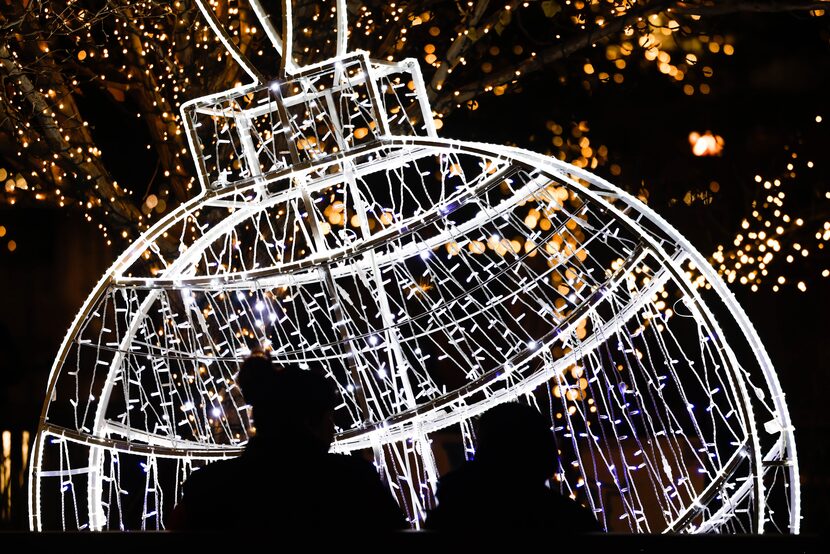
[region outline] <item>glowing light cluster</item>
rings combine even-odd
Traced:
[[[195,195],[194,183],[186,164],[187,145],[179,110],[183,99],[210,93],[228,83],[241,83],[242,73],[209,25],[202,20],[194,0],[142,0],[126,6],[109,1],[93,7],[82,1],[11,4],[7,11],[0,56],[9,87],[3,91],[3,112],[8,123],[9,163],[4,164],[0,203],[41,202],[82,210],[86,219],[97,225],[108,243],[130,240],[149,227],[156,218]],[[628,70],[652,67],[680,85],[686,94],[709,94],[714,59],[735,53],[732,36],[706,33],[699,24],[709,7],[688,2],[656,3],[565,1],[526,2],[512,0],[500,3],[470,1],[456,4],[391,3],[380,6],[360,6],[348,31],[351,41],[387,61],[416,55],[435,68],[426,92],[435,107],[435,127],[441,129],[443,117],[458,108],[477,109],[481,95],[519,92],[524,77],[558,64],[565,68],[563,85],[572,81],[587,89],[625,82]],[[108,166],[109,146],[95,140],[83,101],[93,93],[134,114],[148,136],[146,148],[156,154],[158,167],[148,182],[117,183]],[[209,3],[218,23],[246,56],[263,66],[275,63],[269,44],[273,25],[260,23],[254,6],[235,0],[217,0]],[[329,1],[310,8],[300,1],[293,64],[321,58],[338,40],[332,23],[336,14]],[[553,43],[540,48],[550,40],[515,31],[521,18],[538,18],[548,22],[554,33]],[[565,146],[554,146],[554,156],[576,161]],[[740,2],[719,8],[718,13],[745,9]],[[592,46],[598,46],[599,56],[582,57]],[[825,10],[809,10],[810,16],[822,17]],[[808,9],[794,3],[789,10]],[[596,158],[585,157],[591,168]]]
[[[695,132],[690,133],[689,140],[694,155],[699,157],[706,156],[716,156],[721,155],[724,145],[724,139],[719,135],[715,135],[709,130],[702,134]]]
[[[814,268],[813,264],[804,264],[811,272],[792,279],[791,270],[796,260],[814,259],[825,260],[827,244],[830,239],[830,221],[825,217],[818,217],[809,223],[788,205],[789,195],[798,194],[799,176],[815,170],[817,162],[801,156],[797,150],[786,146],[787,155],[784,169],[774,177],[754,176],[755,194],[749,212],[740,223],[740,229],[736,232],[731,244],[719,245],[710,258],[713,264],[729,283],[738,283],[749,287],[755,293],[765,283],[771,283],[770,288],[774,293],[788,286],[802,292],[808,292],[808,279],[816,277],[814,270],[821,269],[821,277],[827,278],[830,274],[826,267]],[[830,197],[830,193],[825,193],[823,198],[817,198],[813,202],[826,204]],[[820,127],[822,120],[821,115],[814,117],[814,124]]]

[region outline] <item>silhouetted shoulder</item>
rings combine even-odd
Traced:
[[[362,458],[353,455],[337,454],[327,454],[326,457],[328,463],[345,471],[352,471],[358,474],[371,474],[378,475],[371,463]]]
[[[215,482],[226,476],[237,479],[241,470],[245,465],[244,460],[240,457],[217,461],[195,470],[188,478],[187,483],[198,483],[204,481],[211,482]],[[187,484],[184,489],[187,490]]]
[[[173,512],[168,528],[176,530],[206,530],[215,529],[217,516],[222,516],[217,507],[232,505],[237,502],[240,490],[239,485],[240,476],[245,474],[244,470],[245,462],[240,458],[234,458],[215,462],[192,472],[183,485],[183,496]]]
[[[436,494],[438,505],[429,512],[425,525],[426,529],[441,530],[462,530],[474,528],[484,528],[495,523],[489,520],[487,512],[492,509],[496,502],[486,482],[486,476],[478,463],[468,462],[455,470],[441,477],[438,483]]]
[[[589,509],[584,507],[571,498],[564,496],[556,491],[550,490],[548,498],[553,516],[567,522],[571,533],[582,533],[603,532],[602,528]]]
[[[402,511],[381,479],[373,464],[356,456],[335,454],[327,454],[324,471],[337,478],[338,483],[332,485],[333,489],[338,491],[338,497],[344,499],[343,512],[340,517],[353,522],[348,526],[360,529],[395,530],[405,529],[409,527]]]
[[[439,479],[437,494],[438,506],[431,511],[426,522],[426,528],[438,530],[477,530],[489,532],[496,532],[520,529],[524,530],[555,531],[559,533],[577,533],[602,532],[601,528],[590,512],[571,499],[547,488],[543,484],[531,485],[517,481],[491,464],[469,462]]]

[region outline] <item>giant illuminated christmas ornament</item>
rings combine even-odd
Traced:
[[[588,506],[606,529],[646,532],[798,532],[799,480],[792,426],[776,374],[754,328],[716,273],[686,239],[644,204],[602,179],[567,163],[515,148],[437,138],[417,61],[385,63],[346,49],[346,11],[285,2],[281,35],[256,0],[250,3],[282,59],[281,78],[269,82],[242,56],[207,6],[199,4],[210,25],[254,82],[185,103],[182,114],[202,191],[139,237],[98,283],[71,326],[53,367],[31,465],[30,512],[32,529],[162,529],[190,471],[217,459],[239,455],[249,438],[250,417],[234,380],[241,359],[256,345],[265,345],[276,361],[322,373],[339,388],[337,452],[372,451],[376,465],[416,527],[432,504],[439,463],[456,443],[469,457],[476,443],[471,419],[501,402],[528,401],[550,417],[562,460],[552,485]],[[310,65],[297,61],[309,51],[292,32],[305,16],[319,27],[334,17],[333,58]]]

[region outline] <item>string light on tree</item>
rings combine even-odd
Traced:
[[[817,163],[800,154],[796,147],[786,145],[785,149],[786,159],[784,167],[776,176],[769,178],[759,175],[754,176],[755,192],[751,205],[751,212],[743,219],[731,245],[720,245],[709,259],[728,282],[749,286],[754,293],[766,283],[771,283],[770,289],[775,293],[786,287],[791,287],[800,292],[807,292],[809,288],[805,278],[786,279],[781,273],[792,274],[795,260],[818,259],[820,264],[827,255],[826,249],[830,236],[830,220],[824,215],[830,193],[810,200],[814,211],[807,220],[795,214],[789,203],[790,197],[803,191],[802,176],[817,171]],[[809,276],[813,277],[814,263],[805,265]],[[820,115],[814,123],[821,124]]]
[[[11,88],[2,91],[4,118],[11,124],[7,138],[18,147],[12,156],[16,172],[28,181],[27,189],[5,189],[0,200],[13,206],[34,199],[84,211],[86,220],[97,223],[108,241],[127,228],[131,237],[148,228],[154,218],[190,198],[197,192],[183,161],[187,148],[178,112],[183,99],[209,93],[240,79],[240,68],[229,59],[192,0],[164,1],[146,0],[126,5],[109,2],[93,6],[85,2],[40,2],[29,10],[27,3],[11,4],[5,12],[0,57]],[[378,7],[360,6],[351,28],[352,41],[382,59],[394,60],[406,55],[422,56],[436,68],[426,92],[438,113],[436,128],[443,123],[442,118],[459,107],[476,106],[475,98],[484,94],[520,92],[522,79],[558,64],[576,69],[593,68],[579,83],[587,89],[624,83],[626,72],[651,66],[690,94],[708,93],[713,72],[711,61],[735,53],[731,36],[707,33],[701,25],[708,15],[709,6],[680,1],[667,3],[529,2],[510,1],[502,3],[468,2],[459,6],[411,3]],[[79,100],[93,89],[118,108],[133,111],[151,139],[147,147],[159,161],[157,175],[148,182],[130,182],[118,188],[107,161],[108,145],[97,144]],[[266,64],[275,61],[263,28],[246,2],[219,0],[210,3],[219,21],[245,54]],[[532,38],[513,31],[521,17],[535,17],[554,27],[556,42],[540,49]],[[825,11],[795,0],[766,9],[808,12],[811,17],[822,17]],[[310,37],[312,27],[323,30],[334,15],[320,12],[300,32]],[[586,64],[579,52],[594,48],[604,54]],[[144,200],[149,192],[166,201],[148,210]],[[309,43],[301,49],[306,57],[319,54],[320,46]],[[739,3],[719,8],[719,14],[746,8]],[[321,44],[331,44],[333,36],[320,37]],[[563,160],[564,152],[555,147],[552,153]]]

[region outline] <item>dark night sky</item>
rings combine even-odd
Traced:
[[[623,167],[620,177],[612,177],[605,166],[596,172],[635,193],[644,182],[650,193],[650,205],[673,224],[706,255],[719,243],[728,242],[749,210],[752,187],[746,185],[756,173],[771,176],[781,172],[789,154],[784,147],[798,145],[798,153],[816,161],[816,171],[798,181],[791,204],[793,213],[829,212],[827,200],[817,202],[830,188],[830,158],[830,44],[816,21],[794,16],[771,15],[728,18],[719,25],[737,36],[735,56],[719,58],[709,97],[686,97],[678,87],[656,73],[586,93],[576,88],[555,87],[548,76],[536,76],[525,82],[523,94],[482,98],[477,112],[458,111],[441,130],[443,136],[492,142],[509,142],[542,152],[552,137],[543,122],[590,121],[592,142],[608,145],[612,161]],[[43,398],[48,370],[65,329],[99,276],[124,246],[107,248],[99,232],[78,213],[48,209],[12,209],[0,208],[0,222],[19,246],[13,254],[0,247],[0,378],[0,428],[34,428]],[[755,324],[777,368],[792,411],[804,476],[805,530],[819,530],[830,515],[825,501],[830,495],[830,457],[830,413],[826,410],[830,353],[827,340],[830,279],[820,278],[829,256],[800,261],[786,269],[809,284],[805,294],[790,287],[774,294],[766,284],[757,294],[737,285],[733,290]],[[147,141],[140,126],[125,131],[106,122],[120,119],[119,114],[99,113],[95,130],[119,181],[145,184],[153,174],[155,163],[144,147]],[[695,158],[690,151],[687,133],[710,129],[724,137],[726,146],[721,158]],[[711,205],[670,203],[689,189],[704,189],[714,179],[722,188]],[[824,126],[814,123],[818,114],[824,114]],[[97,100],[91,91],[86,100],[91,106]]]

